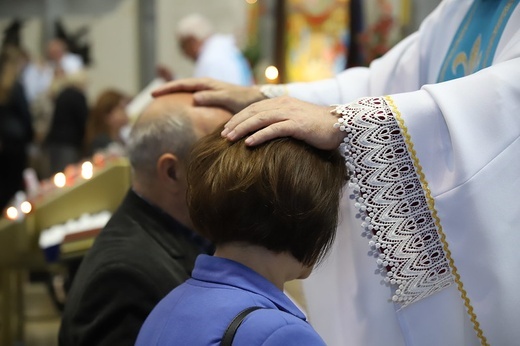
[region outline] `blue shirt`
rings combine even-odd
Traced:
[[[283,292],[265,278],[242,264],[227,259],[205,255],[199,255],[190,279],[170,292],[155,308],[148,317],[140,331],[136,346],[163,345],[219,345],[227,327],[234,317],[244,309],[254,306],[266,308],[257,310],[248,315],[236,333],[233,345],[326,345],[321,338],[307,322],[304,315]]]

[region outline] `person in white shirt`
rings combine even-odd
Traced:
[[[75,73],[83,69],[84,65],[82,60],[80,56],[72,53],[68,51],[66,43],[60,39],[52,39],[48,44],[47,51],[48,57],[55,70],[62,70],[66,74],[70,74]]]
[[[63,40],[55,38],[48,42],[46,51],[47,61],[32,61],[28,63],[23,72],[22,79],[26,93],[29,102],[32,102],[44,93],[48,93],[55,78],[60,78],[72,75],[81,74],[85,67],[82,59],[79,55],[69,52],[66,44]]]
[[[194,73],[193,77],[209,77],[226,82],[245,86],[252,85],[254,81],[250,64],[236,45],[235,38],[231,35],[220,34],[215,32],[212,25],[208,19],[199,14],[191,14],[180,20],[177,26],[177,38],[181,49],[184,54],[195,63]],[[164,65],[157,68],[159,76],[168,81],[173,79],[173,74]]]

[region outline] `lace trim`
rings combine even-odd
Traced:
[[[489,346],[487,339],[484,335],[477,318],[470,300],[465,290],[456,266],[452,257],[448,244],[435,208],[434,201],[431,195],[425,178],[422,173],[420,164],[418,158],[416,157],[412,142],[400,113],[393,101],[391,97],[387,96],[385,100],[392,111],[403,133],[409,152],[411,152],[414,163],[420,177],[432,215],[435,221],[440,238],[456,284],[469,316],[477,336],[481,342],[481,346]]]
[[[394,293],[392,300],[403,307],[429,296],[452,284],[454,280],[450,270],[450,264],[443,247],[436,222],[429,201],[421,183],[420,176],[408,151],[404,137],[392,111],[383,98],[365,98],[347,105],[339,105],[331,112],[341,117],[335,126],[348,133],[340,147],[351,175],[350,185],[354,192],[353,198],[362,220],[363,236],[368,238],[370,247],[386,283],[392,287]]]
[[[270,99],[273,98],[288,95],[287,87],[283,84],[265,84],[260,87],[260,92],[266,97]]]

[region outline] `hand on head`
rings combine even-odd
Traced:
[[[193,97],[197,105],[214,106],[220,106],[228,109],[236,113],[226,125],[222,135],[233,142],[253,132],[246,140],[246,144],[252,146],[257,145],[274,138],[290,136],[304,141],[320,149],[333,149],[338,147],[344,137],[345,133],[339,131],[333,127],[338,118],[330,113],[330,108],[325,106],[319,106],[289,97],[279,97],[267,100],[257,86],[249,87],[235,85],[207,78],[189,78],[168,83],[151,93],[154,97],[177,92],[185,91],[194,92]]]
[[[265,96],[260,92],[259,87],[255,86],[247,87],[224,82],[208,78],[187,78],[173,81],[165,84],[153,92],[152,96],[157,97],[168,94],[178,92],[194,92],[193,96],[196,104],[202,106],[218,106],[223,107],[229,110],[233,113],[237,113],[246,107],[255,102],[265,99]]]
[[[345,136],[333,126],[337,121],[337,117],[331,114],[329,107],[320,106],[284,96],[256,103],[236,114],[225,126],[222,135],[233,142],[251,133],[244,143],[250,146],[254,146],[274,138],[283,137],[291,137],[302,140],[316,148],[328,150],[337,148]]]

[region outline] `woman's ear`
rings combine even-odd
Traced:
[[[170,189],[173,191],[179,190],[181,187],[185,185],[185,181],[184,166],[176,155],[170,153],[166,153],[161,155],[157,162],[157,171],[160,184],[165,188]]]

